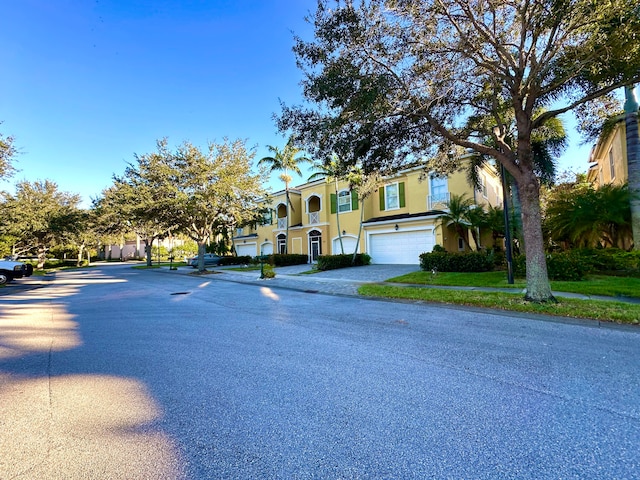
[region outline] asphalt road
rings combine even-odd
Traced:
[[[580,478],[640,478],[640,333],[639,329],[590,326],[418,304],[396,303],[326,295],[222,281],[223,275],[195,277],[129,269],[126,265],[58,274],[46,287],[0,297],[0,479],[267,479]]]

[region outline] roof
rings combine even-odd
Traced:
[[[436,217],[445,214],[446,212],[439,210],[432,210],[418,213],[408,214],[402,214],[383,216],[370,218],[362,223],[364,224],[377,223],[382,222],[400,220],[404,220],[421,218],[426,217]]]

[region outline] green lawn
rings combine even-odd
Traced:
[[[514,285],[508,285],[506,272],[501,271],[495,272],[469,273],[445,272],[438,272],[435,276],[431,272],[419,271],[387,280],[388,282],[409,284],[455,286],[490,287],[523,289],[526,285],[524,279],[516,278]],[[593,275],[582,281],[552,281],[551,286],[554,291],[577,293],[587,295],[620,296],[640,298],[640,278]]]
[[[521,294],[459,290],[449,290],[433,288],[426,288],[369,284],[359,287],[359,293],[366,296],[406,299],[499,309],[503,310],[568,317],[592,319],[609,322],[636,324],[640,323],[640,305],[630,304],[612,301],[583,300],[560,298],[557,304],[549,303],[541,304],[526,302]]]

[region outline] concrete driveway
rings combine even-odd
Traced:
[[[315,273],[309,277],[313,279],[318,278],[328,279],[347,280],[357,282],[381,282],[390,278],[421,270],[419,265],[384,265],[376,264],[372,265],[345,268],[325,271]],[[293,275],[308,271],[312,268],[309,264],[284,267],[279,267],[275,269],[276,275]]]

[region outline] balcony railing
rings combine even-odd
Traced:
[[[427,201],[428,205],[427,206],[428,210],[442,210],[447,209],[449,204],[450,199],[450,195],[449,191],[444,193],[432,195],[429,195]]]
[[[277,219],[277,228],[280,229],[286,229],[287,223],[287,217],[282,217]]]
[[[315,211],[317,212],[310,212],[309,215],[309,224],[318,224],[319,222],[319,211]]]

